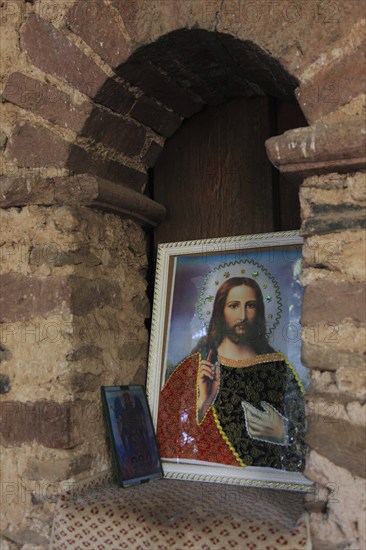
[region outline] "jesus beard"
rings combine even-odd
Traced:
[[[261,339],[261,333],[260,326],[256,323],[251,323],[247,321],[243,321],[231,327],[226,326],[225,335],[229,340],[238,345],[253,345]]]

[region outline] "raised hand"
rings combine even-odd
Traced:
[[[212,351],[211,349],[206,360],[201,360],[198,372],[198,420],[200,423],[209,407],[210,407],[216,396],[219,388],[220,364],[214,364],[210,362]]]
[[[258,409],[246,401],[242,401],[242,405],[244,410],[247,428],[249,436],[255,439],[263,440],[272,443],[285,445],[287,440],[286,419],[279,414],[268,402],[261,402],[261,405],[264,411]]]

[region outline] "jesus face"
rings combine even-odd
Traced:
[[[235,287],[230,290],[227,296],[224,308],[224,317],[226,328],[226,336],[234,342],[238,344],[246,344],[252,342],[257,335],[257,328],[255,322],[257,314],[257,301],[254,289],[245,285],[241,285]]]

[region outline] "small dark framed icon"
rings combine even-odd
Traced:
[[[137,385],[130,385],[126,386],[101,386],[101,393],[103,408],[109,434],[115,471],[118,484],[123,487],[145,482],[163,477],[163,473],[150,412],[143,386]]]

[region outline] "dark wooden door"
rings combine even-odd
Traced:
[[[268,97],[236,99],[216,107],[211,107],[185,122],[173,137],[166,142],[164,149],[155,166],[153,176],[154,199],[166,207],[169,215],[155,231],[155,248],[157,243],[268,232],[282,229],[283,223],[281,209],[282,203],[285,210],[291,212],[291,219],[285,228],[299,228],[290,226],[299,223],[298,192],[296,188],[285,201],[281,195],[281,183],[266,155],[264,143],[272,135],[276,134],[278,125],[276,102]],[[278,133],[283,132],[290,123],[287,119]]]

